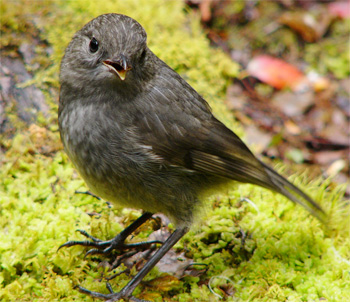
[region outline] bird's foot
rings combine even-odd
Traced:
[[[136,287],[142,280],[147,274],[169,250],[175,243],[187,233],[188,229],[186,227],[181,229],[176,229],[150,259],[146,263],[143,267],[120,292],[114,293],[109,283],[107,281],[107,288],[110,293],[108,294],[104,294],[88,290],[82,287],[78,287],[81,292],[89,295],[93,297],[105,300],[109,302],[114,302],[123,299],[136,302],[149,302],[132,296],[132,293]]]
[[[104,255],[112,255],[112,258],[110,262],[110,270],[112,270],[120,265],[122,261],[133,256],[139,252],[147,250],[153,251],[156,244],[162,244],[162,241],[157,241],[157,240],[145,242],[134,243],[126,244],[125,241],[128,236],[140,226],[145,222],[152,217],[152,213],[146,212],[111,240],[103,241],[90,235],[86,231],[82,230],[77,230],[89,240],[79,241],[69,241],[60,246],[58,250],[64,247],[68,247],[78,245],[88,247],[92,247],[86,252],[85,256],[97,254]]]
[[[127,286],[123,288],[120,292],[114,292],[110,284],[107,281],[106,286],[110,293],[108,294],[104,294],[97,292],[91,291],[80,286],[78,286],[79,291],[82,293],[92,296],[92,297],[100,299],[105,300],[108,302],[113,302],[117,301],[121,299],[124,299],[128,301],[141,302],[149,302],[149,301],[136,298],[136,297],[131,296],[131,292],[128,290]]]
[[[90,235],[86,231],[82,230],[76,230],[84,236],[91,240],[77,241],[69,241],[61,245],[58,250],[64,247],[69,247],[77,245],[88,247],[93,247],[86,252],[85,256],[97,254],[107,255],[111,253],[115,250],[119,252],[123,252],[126,250],[133,250],[137,252],[146,250],[147,249],[151,249],[154,244],[161,244],[164,242],[155,240],[154,241],[134,243],[127,244],[123,241],[125,241],[125,236],[121,233],[117,235],[117,236],[110,240],[103,241]],[[124,253],[127,255],[129,254],[130,256],[135,255],[131,253]]]
[[[102,299],[111,302],[119,301],[120,299],[124,299],[129,301],[140,302],[149,302],[132,296],[134,289],[139,285],[142,280],[147,274],[169,250],[178,240],[184,236],[188,230],[186,227],[181,229],[176,229],[162,245],[151,257],[142,268],[129,282],[120,292],[114,292],[111,287],[111,286],[107,281],[107,288],[110,293],[108,294],[104,294],[97,292],[91,291],[80,286],[78,286],[79,291],[83,293],[87,294],[95,298]],[[92,239],[92,242],[101,243],[99,240],[91,236],[87,238]],[[144,246],[149,243],[143,243],[138,246]],[[116,276],[113,276],[108,279],[109,280],[113,279]],[[87,246],[91,246],[91,240],[87,242],[90,242]],[[67,242],[66,246],[70,246]]]

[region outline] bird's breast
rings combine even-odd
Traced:
[[[68,106],[62,109],[59,118],[59,122],[61,137],[67,154],[82,176],[85,178],[100,180],[110,179],[117,182],[121,179],[130,178],[143,178],[146,171],[150,170],[150,166],[154,169],[153,165],[161,165],[162,159],[153,154],[151,147],[144,144],[142,136],[133,123],[131,115],[125,119],[125,112],[119,118],[117,110],[112,114],[110,114],[111,109],[102,104],[94,104],[78,106],[76,104],[73,106]]]

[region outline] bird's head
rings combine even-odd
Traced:
[[[101,85],[101,81],[112,81],[123,82],[138,68],[142,65],[142,61],[148,49],[146,44],[147,36],[145,31],[141,25],[136,21],[128,16],[117,14],[106,14],[98,17],[89,22],[79,31],[75,35],[67,48],[61,64],[60,82],[76,83],[76,86],[83,87],[86,85],[95,86]]]

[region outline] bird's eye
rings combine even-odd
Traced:
[[[99,44],[97,40],[93,37],[90,42],[89,47],[91,53],[95,53],[98,49],[99,48]]]

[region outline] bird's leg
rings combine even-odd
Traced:
[[[117,293],[113,292],[111,287],[108,282],[107,287],[111,294],[104,294],[88,290],[84,288],[79,286],[80,292],[84,293],[96,298],[107,300],[107,302],[113,302],[117,301],[121,299],[128,299],[131,301],[140,302],[144,302],[144,301],[131,296],[132,293],[137,286],[148,273],[171,248],[188,232],[188,228],[179,228],[174,231],[158,250],[149,260],[144,266],[137,274],[121,291]]]
[[[148,247],[155,243],[163,243],[159,241],[144,242],[133,244],[125,244],[124,242],[127,237],[140,226],[152,217],[152,213],[146,212],[111,240],[103,241],[90,235],[86,231],[78,230],[79,232],[90,240],[80,241],[69,241],[61,245],[58,250],[64,247],[68,247],[78,245],[89,247],[93,247],[85,255],[85,256],[93,254],[107,254],[111,253],[115,249],[123,250],[128,249],[139,249],[143,250]]]

